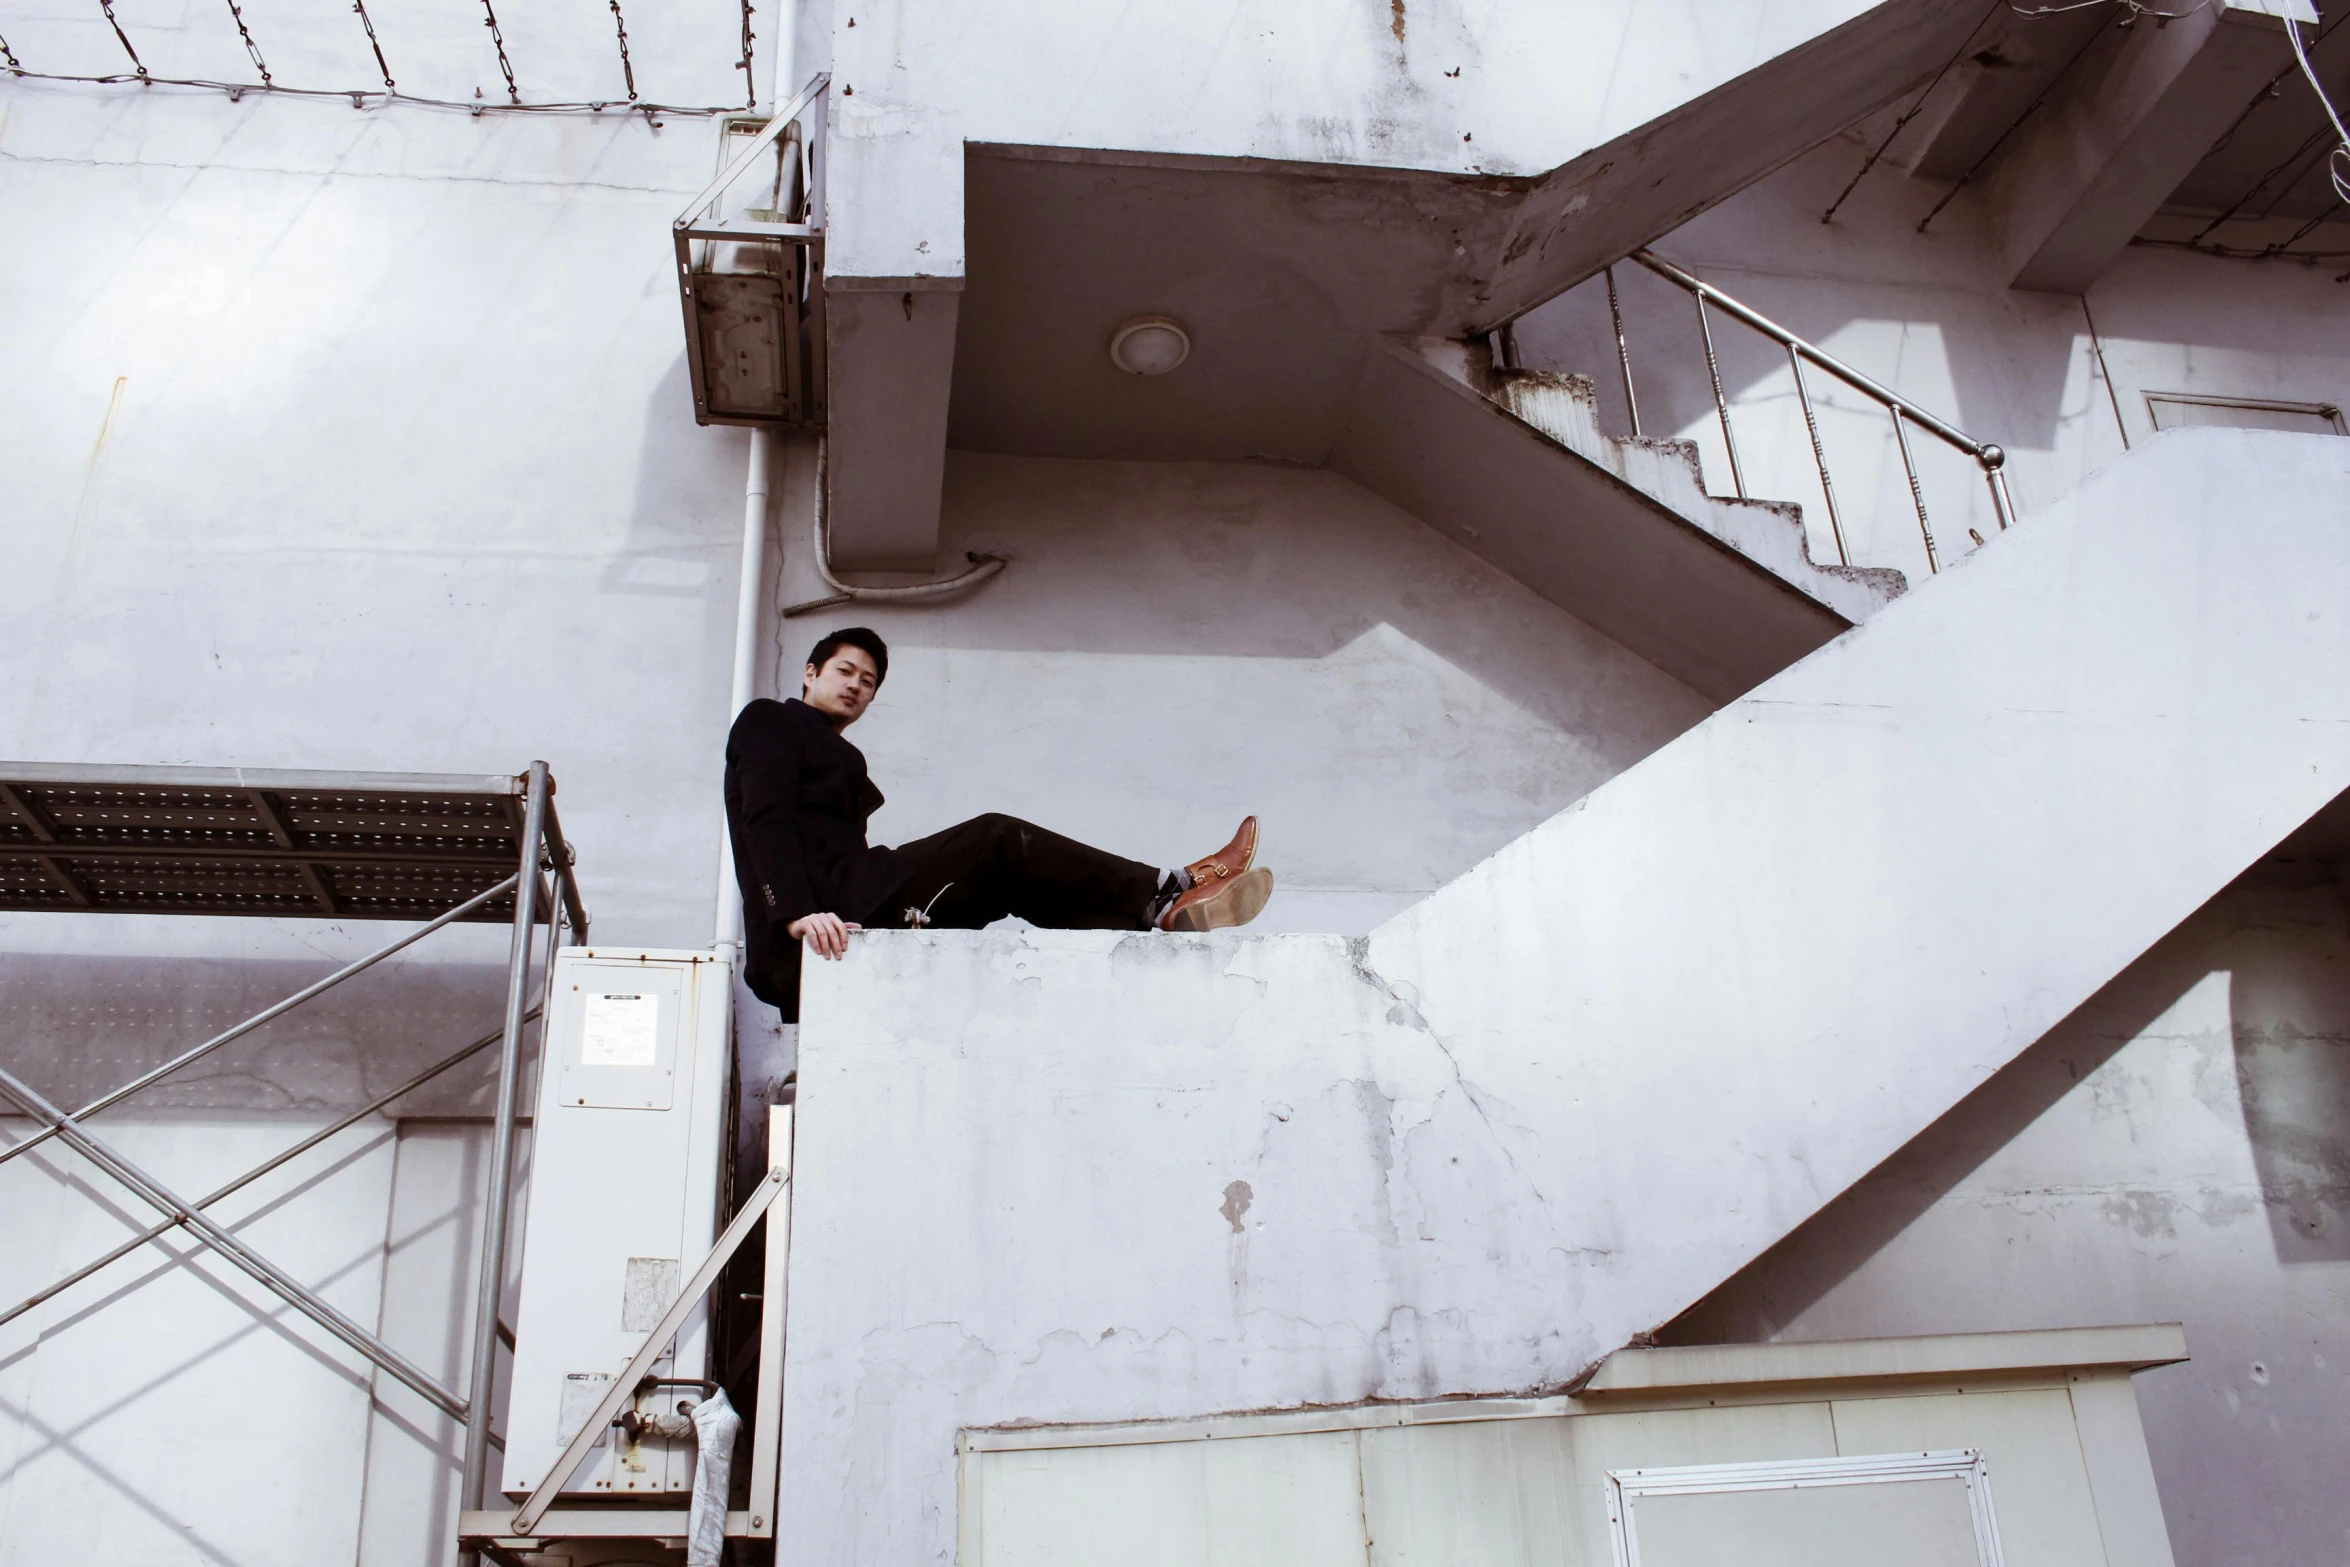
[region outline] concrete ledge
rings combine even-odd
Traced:
[[[1865,1379],[1946,1378],[1953,1375],[2115,1367],[2136,1371],[2189,1359],[2182,1324],[2159,1324],[1815,1342],[1725,1345],[1623,1350],[1609,1357],[1580,1391],[1583,1399],[1731,1386]]]

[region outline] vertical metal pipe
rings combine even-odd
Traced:
[[[725,721],[730,725],[754,696],[765,576],[764,560],[777,439],[774,430],[760,425],[752,430],[745,491],[740,571],[731,686]],[[742,917],[734,870],[731,839],[723,819],[720,824],[713,945],[731,950],[742,940]]]
[[[1612,266],[1605,268],[1606,290],[1618,354],[1620,371],[1630,419],[1630,434],[1636,438],[1642,435],[1641,421],[1633,381],[1627,341],[1621,315]]]
[[[1819,427],[1804,377],[1801,356],[1793,344],[1788,344],[1787,351],[1796,389],[1809,434],[1823,491],[1839,564],[1849,566],[1850,560]]]
[[[1931,528],[1926,505],[1908,441],[1902,406],[1893,403],[1889,408],[1900,454],[1920,525],[1929,567],[1930,574],[1939,574],[1938,550]]]
[[[549,772],[545,761],[533,761],[529,770],[513,933],[510,945],[508,989],[489,1172],[485,1194],[483,1232],[473,1334],[462,1486],[463,1506],[479,1508],[489,1491],[487,1472],[498,1321],[501,1309],[514,1130],[524,1018],[529,1004],[529,972],[539,880],[538,870],[549,790]]]
[[[2000,531],[2006,531],[2013,520],[2012,501],[2008,491],[2004,473],[2004,450],[1996,445],[1987,445],[1982,448],[1978,460],[1983,468],[1991,492],[1997,524]]]
[[[1733,479],[1735,494],[1739,499],[1746,499],[1748,495],[1736,446],[1728,407],[1712,339],[1704,294],[1696,293],[1694,297],[1703,346]]]

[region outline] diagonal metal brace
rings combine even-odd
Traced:
[[[789,1171],[772,1167],[747,1203],[727,1227],[675,1300],[547,1473],[513,1515],[511,1533],[515,1536],[528,1536],[597,1441],[678,1332],[690,1312],[713,1283],[755,1225],[790,1184]]]
[[[317,1131],[197,1201],[193,1206],[205,1210],[476,1054],[501,1040],[503,1030],[490,1032],[403,1083]],[[115,1248],[0,1313],[0,1327],[175,1229],[184,1223],[176,1214],[119,1244]],[[525,1022],[538,1018],[541,1009],[534,1007],[526,1015]]]
[[[519,872],[389,943],[126,1084],[79,1108],[74,1117],[87,1117],[137,1093],[156,1082],[250,1032],[460,918],[520,884]],[[61,1133],[61,1127],[55,1123],[0,1151],[1,1165]]]
[[[160,1211],[176,1215],[196,1236],[342,1341],[392,1375],[454,1419],[464,1420],[468,1405],[403,1356],[246,1245],[241,1240],[90,1135],[76,1121],[8,1071],[0,1067],[0,1091],[121,1184]]]

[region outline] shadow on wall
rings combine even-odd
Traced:
[[[2350,869],[2338,861],[2331,867],[2315,862],[2294,862],[2318,877],[2302,905],[2274,916],[2296,926],[2294,948],[2255,942],[2233,966],[2230,996],[2234,1056],[2244,1120],[2278,1258],[2284,1264],[2350,1261],[2350,941],[2344,937],[2350,902]],[[2304,944],[2322,940],[2322,957],[2308,955]]]
[[[2241,1105],[2242,1131],[2280,1265],[2350,1259],[2350,903],[2337,861],[2294,858],[2259,862],[2006,1068],[1882,1165],[1658,1333],[1660,1343],[1748,1342],[1776,1337],[1842,1285],[2075,1091],[2126,1095],[2128,1091],[2084,1083],[2207,979],[2226,985],[2230,1051],[2213,1055],[2215,1068],[2234,1067],[2234,1085],[2169,1081],[2166,1092],[2190,1091],[2208,1107]],[[2132,1191],[2126,1174],[2106,1193],[2105,1218],[2124,1220],[2142,1235],[2171,1224],[2173,1195]],[[2179,1314],[2200,1281],[2174,1277],[2168,1283],[2113,1279],[2115,1297],[2153,1300],[2155,1310]],[[1995,1185],[2030,1195],[2047,1173],[2021,1165]],[[2078,1325],[2034,1319],[1975,1324],[2005,1328]],[[2239,1192],[2207,1192],[2205,1203],[2241,1201]],[[1937,1328],[1910,1323],[1892,1331],[1959,1330],[1956,1321]],[[2147,1112],[2164,1117],[2182,1108],[2156,1100]],[[2029,1317],[2033,1296],[2013,1302]],[[2197,1151],[2181,1141],[2178,1158]]]

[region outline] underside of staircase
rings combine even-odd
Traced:
[[[1809,554],[1801,507],[1789,502],[1721,498],[1706,491],[1692,442],[1613,437],[1600,432],[1593,389],[1586,377],[1494,369],[1481,343],[1383,339],[1366,355],[1331,462],[1334,469],[1423,520],[1713,700],[1727,702],[1881,609],[1907,587],[1899,571],[1818,564]]]

